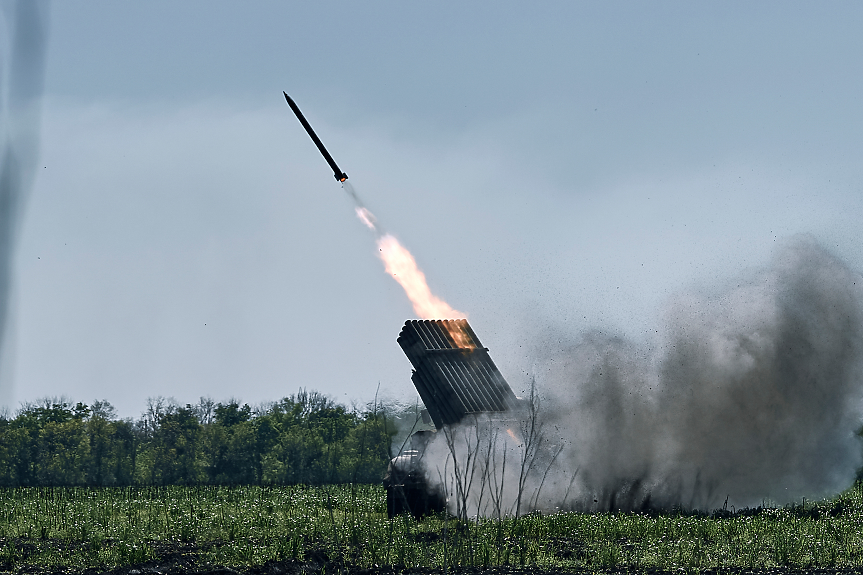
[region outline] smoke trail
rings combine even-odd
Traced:
[[[0,135],[0,363],[0,403],[8,404],[11,399],[8,322],[12,264],[15,243],[25,198],[32,184],[38,157],[38,139],[41,96],[42,92],[47,16],[47,3],[29,0],[0,4],[0,17],[6,32],[0,41]]]
[[[778,249],[769,265],[718,294],[689,293],[678,296],[666,311],[664,332],[656,341],[640,343],[595,332],[583,334],[566,349],[543,355],[538,381],[544,399],[536,414],[541,437],[525,484],[521,510],[565,508],[593,510],[683,507],[713,509],[723,505],[754,506],[767,499],[779,504],[833,494],[850,486],[863,460],[863,451],[855,431],[860,428],[863,401],[863,278],[809,237],[796,237]],[[465,429],[455,442],[460,458],[481,438],[493,438],[498,467],[504,451],[509,453],[506,483],[500,488],[507,502],[502,508],[514,511],[519,460],[526,444],[523,420],[520,442],[500,441],[507,423],[488,422],[484,435]],[[441,436],[429,456],[443,470],[450,450]],[[471,513],[495,514],[487,492],[482,504],[474,490]],[[482,460],[476,475],[482,478]]]
[[[363,204],[350,183],[346,181],[343,186],[354,202],[357,216],[366,226],[374,232],[379,250],[379,256],[383,260],[386,272],[391,275],[402,286],[412,305],[416,314],[423,319],[439,319],[443,318],[454,319],[467,317],[465,313],[456,310],[444,301],[433,294],[428,286],[424,273],[419,269],[413,256],[393,235],[384,232],[373,215]]]

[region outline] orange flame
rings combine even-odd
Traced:
[[[395,237],[389,234],[385,234],[378,238],[379,255],[384,262],[386,271],[402,286],[411,302],[415,312],[421,319],[466,318],[466,314],[453,308],[443,300],[432,294],[427,284],[424,273],[419,269],[414,258],[408,250],[401,245]]]
[[[355,211],[357,216],[377,237],[380,258],[384,261],[386,272],[391,274],[404,289],[413,306],[415,313],[423,319],[442,319],[467,318],[466,314],[455,309],[439,298],[431,293],[424,274],[418,267],[415,260],[408,250],[402,246],[394,236],[383,233],[378,227],[376,217],[362,205],[352,188],[346,184],[345,188],[352,196],[356,203]],[[469,339],[459,329],[448,328],[457,345],[464,347],[471,347]]]

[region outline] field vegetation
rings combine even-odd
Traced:
[[[682,510],[645,513],[521,513],[519,505],[492,518],[469,517],[465,489],[455,480],[450,493],[456,515],[440,514],[419,519],[405,515],[389,518],[381,480],[395,444],[393,419],[376,404],[364,409],[349,409],[319,394],[302,392],[256,409],[235,401],[181,406],[162,399],[151,400],[140,420],[118,419],[106,401],[88,405],[53,399],[22,407],[14,417],[0,417],[0,571],[25,573],[113,571],[117,574],[206,572],[225,568],[252,573],[435,572],[446,573],[478,570],[550,572],[709,572],[863,570],[863,483],[832,499],[789,506],[697,513]],[[525,449],[522,462],[532,462],[530,449]],[[540,431],[526,445],[540,444]]]
[[[387,519],[384,492],[378,485],[227,487],[229,486],[93,488],[7,488],[0,491],[0,568],[28,572],[105,570],[121,566],[146,566],[157,571],[202,571],[223,565],[240,571],[264,565],[271,571],[301,566],[323,573],[364,569],[391,571],[407,570],[455,572],[471,568],[544,571],[706,571],[856,569],[863,567],[863,490],[859,485],[834,499],[780,508],[768,507],[732,512],[722,510],[709,514],[671,513],[581,513],[529,514],[516,518],[459,520],[443,515],[418,520],[405,516]]]

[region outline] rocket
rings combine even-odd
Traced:
[[[283,93],[287,102],[323,156],[334,172],[335,179],[341,182],[345,182],[348,178],[347,174],[341,171],[312,128],[296,104],[285,91]]]

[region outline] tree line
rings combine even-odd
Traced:
[[[47,399],[21,407],[13,416],[0,416],[0,486],[108,486],[222,484],[318,484],[380,481],[388,463],[391,435],[385,413],[376,406],[352,410],[317,392],[301,392],[256,409],[233,400],[222,403],[203,397],[198,404],[181,406],[163,398],[150,399],[140,419],[120,419],[108,401],[96,401],[91,406],[62,399]]]

